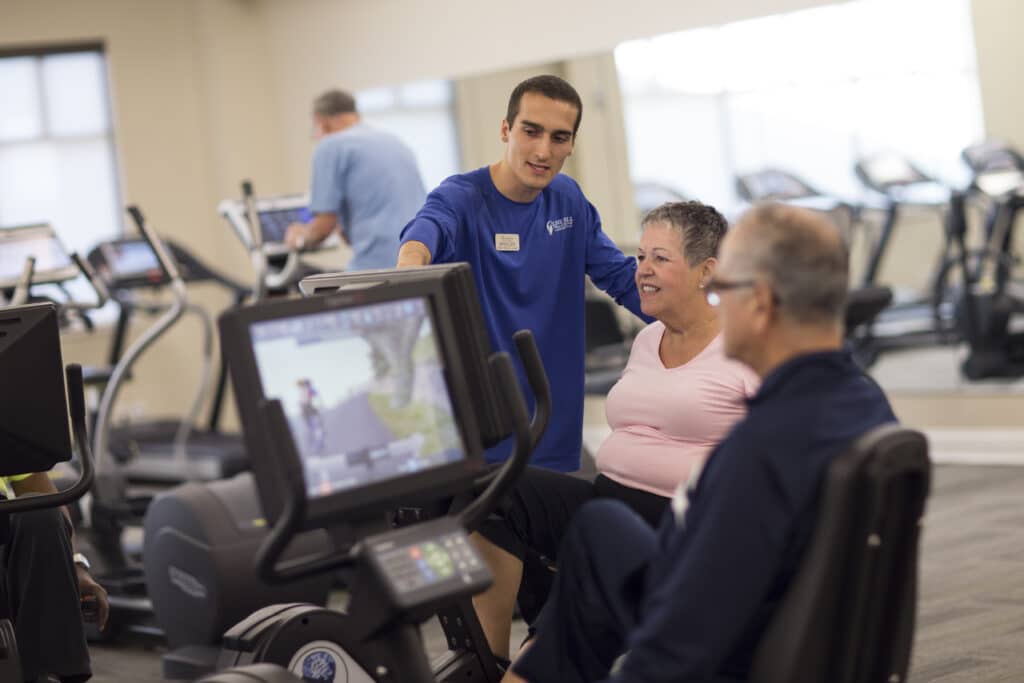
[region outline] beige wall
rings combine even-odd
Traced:
[[[172,2],[141,2],[137,0],[4,0],[0,25],[0,46],[7,47],[101,39],[107,50],[122,197],[126,202],[139,204],[153,227],[238,277],[249,273],[245,253],[214,211],[219,198],[238,194],[238,182],[244,174],[267,188],[283,187],[273,84],[269,82],[269,57],[262,44],[266,34],[261,4],[244,0],[176,0]],[[139,381],[129,385],[122,406],[151,414],[181,412],[198,377],[199,327],[188,320],[158,345],[136,372]],[[108,331],[65,337],[65,361],[100,363],[106,354]],[[215,311],[226,304],[227,298],[207,288],[195,288],[194,297]]]
[[[1024,148],[1024,90],[1021,86],[1021,67],[1024,63],[1024,43],[1020,35],[1020,27],[1024,25],[1024,4],[1018,0],[972,0],[972,15],[975,33],[978,69],[986,130],[989,136],[1006,140],[1018,148]]]
[[[623,40],[821,4],[826,0],[736,0],[716,3],[667,0],[564,0],[556,3],[526,0],[514,5],[494,0],[200,0],[3,0],[0,47],[101,39],[108,51],[123,199],[140,204],[154,226],[241,278],[249,274],[243,251],[213,211],[219,198],[236,195],[239,179],[249,176],[264,193],[302,190],[308,182],[310,150],[308,111],[311,97],[330,84],[356,89],[429,77],[463,78],[459,116],[469,165],[488,163],[500,149],[496,136],[511,73],[534,73],[539,64],[553,65],[579,86],[588,105],[583,134],[570,168],[600,208],[612,235],[630,221],[628,178],[609,50]],[[1016,84],[1024,50],[1014,28],[1024,22],[1024,5],[1016,0],[972,0],[985,119],[989,131],[1024,147],[1024,93]],[[197,371],[194,359],[198,345],[195,325],[188,323],[160,345],[159,358],[143,365],[125,400],[151,412],[166,412],[184,404]],[[106,348],[104,335],[68,336],[65,349],[68,360],[100,361]],[[214,309],[224,305],[225,299],[200,290],[194,295]]]
[[[305,181],[308,177],[310,143],[305,128],[310,102],[317,92],[332,85],[354,89],[426,78],[460,78],[553,62],[608,51],[622,40],[828,3],[824,0],[731,0],[727,2],[700,2],[673,0],[635,0],[625,4],[618,0],[521,0],[513,4],[502,0],[445,0],[436,3],[419,0],[265,0],[271,50],[278,87],[280,117],[285,123],[285,165],[288,181]]]

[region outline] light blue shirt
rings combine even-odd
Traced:
[[[399,236],[402,229],[423,205],[426,195],[413,152],[395,136],[360,122],[342,131],[323,137],[314,150],[310,210],[314,213],[336,213],[343,235],[354,251],[346,270],[359,270],[395,267],[400,246]]]

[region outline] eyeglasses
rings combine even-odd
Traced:
[[[730,281],[713,278],[707,284],[705,288],[706,292],[705,294],[708,304],[712,306],[718,306],[721,301],[720,293],[726,291],[743,288],[756,287],[757,281],[753,279]]]

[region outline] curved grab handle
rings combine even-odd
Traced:
[[[285,498],[285,506],[270,532],[257,551],[255,559],[257,573],[263,581],[269,584],[280,584],[318,575],[353,563],[353,554],[351,549],[338,550],[334,549],[281,562],[280,559],[291,541],[302,529],[306,505],[305,482],[300,459],[290,435],[290,430],[280,399],[263,400],[260,406],[267,428],[265,432],[270,442],[270,451],[282,468],[280,472],[282,483],[289,490]]]
[[[535,409],[530,423],[531,445],[531,451],[535,449],[546,429],[551,414],[552,406],[549,382],[543,364],[535,339],[530,330],[520,330],[512,335],[530,387],[535,399]]]
[[[91,488],[94,477],[94,465],[87,432],[87,424],[82,369],[80,365],[72,364],[67,367],[66,372],[68,398],[74,441],[78,448],[81,470],[79,477],[75,484],[66,490],[55,493],[28,496],[9,500],[0,500],[0,513],[9,514],[45,508],[58,507],[72,502],[82,497]]]
[[[96,309],[101,308],[106,304],[110,297],[109,291],[104,282],[98,276],[92,266],[87,259],[82,258],[78,252],[71,252],[70,257],[86,278],[96,295],[96,302],[92,304],[72,304],[65,307],[74,308],[80,310]]]
[[[267,288],[275,290],[287,288],[295,282],[295,276],[302,264],[298,251],[290,251],[287,255],[285,263],[280,269],[275,272],[270,272],[269,268],[265,270],[264,281]]]
[[[176,263],[162,242],[151,228],[146,224],[143,214],[137,205],[128,205],[126,210],[135,223],[143,237],[153,250],[158,262],[166,277],[176,286],[183,282]]]
[[[526,407],[512,363],[511,358],[506,352],[492,354],[489,361],[494,380],[504,391],[505,406],[509,411],[513,425],[514,444],[512,456],[497,470],[486,489],[468,506],[459,513],[458,520],[467,530],[472,531],[495,509],[500,501],[515,484],[526,467],[533,449],[531,427]],[[544,387],[548,383],[544,376]]]
[[[534,412],[530,422],[530,448],[531,454],[543,436],[550,418],[552,407],[550,386],[536,342],[530,330],[523,329],[516,332],[513,337],[519,357],[535,400]],[[501,473],[501,467],[489,471],[476,479],[473,487],[474,491],[482,491],[494,481]],[[514,379],[516,386],[519,380]]]

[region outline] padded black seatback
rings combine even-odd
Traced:
[[[870,431],[830,465],[822,487],[817,524],[793,582],[759,643],[750,675],[750,683],[883,683],[905,681],[909,666],[916,607],[918,542],[925,501],[929,492],[931,467],[924,435],[892,424]]]
[[[892,303],[893,293],[890,288],[882,286],[867,286],[849,290],[848,294],[844,317],[846,330],[850,331],[861,325],[871,322],[886,308]]]

